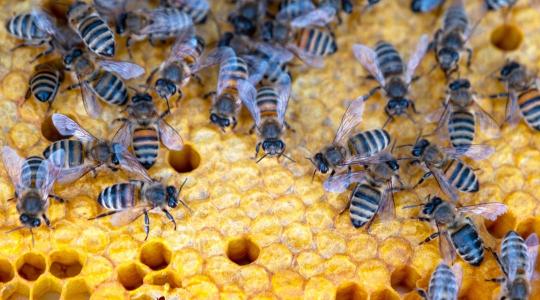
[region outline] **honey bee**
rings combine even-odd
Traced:
[[[236,55],[232,48],[222,47],[223,55],[226,58],[221,61],[219,73],[218,77],[217,92],[208,93],[212,96],[212,107],[210,113],[210,121],[218,126],[223,130],[230,126],[234,129],[237,124],[237,117],[241,108],[242,102],[253,102],[256,96],[256,91],[254,84],[259,81],[262,76],[259,71],[255,71],[250,74],[246,61],[241,57]]]
[[[72,182],[80,178],[90,171],[94,172],[100,167],[104,165],[113,171],[115,171],[121,168],[129,172],[137,174],[146,174],[146,169],[140,164],[136,158],[127,151],[127,148],[115,140],[111,141],[97,138],[84,129],[74,121],[66,116],[61,114],[53,114],[52,119],[54,125],[60,134],[64,136],[73,136],[76,140],[66,139],[60,140],[53,143],[46,148],[43,153],[46,158],[51,157],[51,154],[59,150],[63,150],[65,154],[64,158],[54,161],[63,169],[57,180],[61,183],[67,183]]]
[[[399,177],[399,165],[396,159],[388,152],[385,152],[380,155],[381,160],[376,163],[369,163],[364,171],[350,172],[330,177],[324,182],[324,189],[331,192],[343,192],[352,183],[358,183],[351,193],[349,204],[349,212],[352,225],[356,228],[360,228],[366,225],[369,227],[377,213],[384,220],[388,220],[394,216],[394,206],[393,193],[396,189],[393,183],[394,179],[400,182]],[[400,189],[404,189],[402,183]]]
[[[417,140],[412,147],[412,155],[413,157],[412,164],[421,164],[425,173],[419,181],[414,187],[418,186],[431,176],[434,176],[442,191],[450,197],[454,201],[459,200],[458,191],[470,193],[474,193],[479,191],[479,182],[472,168],[458,158],[464,155],[475,160],[481,160],[491,155],[494,151],[493,147],[486,145],[471,145],[467,147],[456,146],[448,148],[443,148],[431,143],[426,139],[422,138]]]
[[[447,78],[459,68],[460,53],[464,51],[468,52],[467,66],[470,66],[472,57],[472,49],[466,47],[466,43],[470,37],[473,31],[470,27],[468,17],[464,5],[463,0],[453,0],[452,4],[446,10],[443,21],[443,27],[436,32],[432,45],[438,65],[443,71]]]
[[[8,33],[15,38],[23,40],[23,42],[10,50],[13,51],[19,48],[31,46],[40,46],[46,44],[48,48],[36,56],[32,61],[34,61],[53,52],[61,35],[59,33],[58,28],[53,17],[43,11],[38,9],[31,10],[32,11],[15,15],[6,22],[5,26]]]
[[[161,0],[162,6],[167,6],[174,7],[178,8],[184,12],[189,15],[195,24],[201,24],[205,23],[208,18],[212,13],[210,7],[210,5],[207,0]]]
[[[294,31],[293,41],[288,43],[286,47],[298,56],[300,60],[301,60],[308,65],[313,67],[320,68],[324,65],[324,57],[331,55],[337,52],[338,48],[334,33],[327,28],[311,27],[307,27]]]
[[[284,23],[288,23],[291,28],[305,28],[311,26],[325,26],[336,18],[337,13],[340,3],[333,0],[322,0],[318,7],[310,0],[284,0],[280,2],[280,8],[275,18],[279,22]]]
[[[507,92],[489,96],[492,98],[507,97],[505,122],[514,127],[519,120],[519,115],[521,115],[526,124],[532,129],[540,131],[540,120],[537,116],[537,112],[540,106],[540,92],[538,88],[540,85],[534,74],[530,73],[525,66],[515,61],[509,60],[505,64],[500,71],[498,79],[506,84]]]
[[[530,282],[535,271],[536,258],[538,253],[538,249],[539,243],[537,235],[533,232],[525,241],[514,231],[509,231],[502,240],[501,249],[501,256],[497,255],[494,251],[492,251],[505,277],[490,280],[501,283],[501,294],[500,299],[515,299],[524,300],[528,299],[531,292],[531,287]]]
[[[469,79],[456,79],[449,84],[446,97],[443,108],[435,113],[435,118],[439,115],[439,122],[436,131],[440,130],[442,127],[446,127],[452,146],[461,148],[464,152],[471,146],[475,136],[476,127],[475,129],[476,121],[478,120],[483,131],[489,133],[493,136],[499,136],[499,126],[493,118],[479,106],[476,97],[472,89]]]
[[[496,202],[457,207],[453,203],[444,200],[436,196],[433,197],[429,196],[426,203],[422,204],[423,207],[418,219],[422,221],[433,222],[438,230],[419,244],[424,244],[438,237],[441,254],[447,263],[452,263],[455,259],[456,252],[463,260],[471,265],[476,266],[480,265],[484,258],[484,243],[480,236],[479,232],[472,219],[466,215],[471,214],[479,215],[486,219],[494,221],[498,216],[504,214],[507,209],[506,205]],[[405,208],[415,207],[419,205],[405,206]]]
[[[425,300],[457,300],[462,280],[463,273],[460,264],[455,264],[451,267],[442,262],[436,268],[432,274],[429,283],[428,290],[426,291],[422,289],[417,289],[418,294]]]
[[[261,147],[265,154],[257,161],[263,160],[266,156],[284,156],[288,158],[284,153],[285,149],[285,144],[282,139],[285,129],[288,125],[285,121],[285,115],[288,104],[290,93],[290,85],[286,86],[281,86],[263,86],[258,89],[256,99],[249,99],[253,102],[243,101],[244,105],[248,108],[255,122],[255,127],[260,140],[257,144],[255,158],[257,157]]]
[[[251,37],[254,36],[261,21],[261,18],[265,16],[266,10],[266,1],[240,0],[236,2],[236,7],[234,11],[228,16],[227,21],[233,26],[235,34],[249,36]]]
[[[30,229],[39,227],[43,222],[50,227],[50,222],[46,214],[49,204],[49,197],[63,203],[63,199],[51,193],[54,184],[60,173],[60,169],[55,162],[64,159],[66,153],[61,149],[53,152],[47,160],[37,156],[31,156],[25,159],[19,156],[15,150],[5,145],[2,149],[2,159],[7,172],[15,188],[15,193],[14,197],[17,201],[16,207],[19,214],[19,220],[23,226],[13,229],[16,230],[26,228]]]
[[[115,56],[116,45],[113,31],[110,28],[94,7],[82,1],[75,1],[69,8],[67,12],[67,18],[70,26],[81,38],[88,49],[93,53],[99,56],[104,57],[111,58]]]
[[[176,130],[163,119],[171,112],[168,110],[159,115],[154,104],[151,96],[147,93],[138,93],[131,98],[131,102],[127,108],[128,118],[116,119],[124,123],[113,139],[126,147],[132,146],[135,157],[147,170],[153,166],[158,156],[159,144],[160,140],[167,149],[178,151],[182,149],[183,145],[182,139]]]
[[[415,51],[410,58],[406,68],[400,55],[392,44],[380,40],[376,45],[374,50],[362,44],[357,44],[353,46],[353,51],[355,56],[366,70],[375,78],[379,85],[371,90],[368,95],[368,98],[381,88],[388,99],[385,111],[388,117],[385,125],[396,116],[405,114],[412,120],[407,111],[410,106],[416,113],[414,102],[407,97],[410,85],[415,79],[413,77],[415,71],[427,51],[429,43],[429,39],[427,35],[422,35]]]
[[[55,60],[56,61],[49,61],[36,66],[33,74],[29,80],[29,86],[25,96],[25,101],[29,99],[33,95],[36,100],[43,103],[48,103],[48,110],[50,110],[51,106],[64,79],[64,72],[63,67],[59,61]]]
[[[444,0],[412,0],[411,3],[411,9],[413,12],[420,13],[427,13],[432,11],[440,7],[446,1]]]
[[[101,113],[101,107],[96,100],[96,97],[109,104],[119,106],[126,104],[128,100],[128,93],[126,83],[120,78],[129,79],[143,75],[145,71],[143,68],[136,64],[128,62],[107,60],[95,59],[92,56],[80,49],[75,48],[65,55],[63,59],[66,70],[71,71],[71,75],[76,84],[72,85],[67,88],[69,90],[80,87],[83,100],[86,110],[90,116],[96,118]]]
[[[191,212],[189,206],[178,196],[187,180],[187,178],[183,183],[178,190],[172,185],[167,186],[159,181],[145,175],[144,180],[132,180],[128,182],[115,184],[107,187],[102,190],[97,199],[97,202],[108,211],[90,219],[93,220],[112,215],[111,222],[114,226],[120,226],[128,224],[134,221],[144,214],[144,220],[145,242],[149,236],[150,226],[149,212],[155,209],[160,209],[174,225],[174,230],[176,230],[176,222],[174,218],[168,210],[168,208],[176,208],[179,202]]]

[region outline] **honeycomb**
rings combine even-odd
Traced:
[[[102,188],[129,179],[125,173],[100,172],[97,177],[87,176],[69,186],[55,186],[55,193],[68,200],[65,204],[52,202],[48,212],[53,227],[34,230],[34,245],[27,229],[4,234],[0,241],[0,299],[159,299],[307,299],[419,299],[414,288],[426,287],[432,271],[441,260],[436,242],[417,244],[433,231],[427,224],[411,219],[418,211],[402,206],[417,203],[428,194],[441,193],[432,179],[415,190],[395,193],[396,218],[385,223],[376,218],[370,229],[354,230],[345,212],[349,194],[327,194],[322,187],[323,175],[311,178],[313,167],[306,158],[332,139],[348,101],[367,92],[375,84],[362,78],[366,73],[352,55],[351,45],[359,42],[372,45],[379,39],[389,40],[407,59],[422,32],[431,34],[439,24],[440,12],[416,16],[408,9],[409,1],[384,1],[362,16],[356,11],[337,28],[338,53],[326,59],[323,69],[297,68],[293,73],[294,81],[287,119],[295,131],[286,134],[287,152],[295,161],[266,159],[257,164],[254,159],[256,137],[247,133],[252,123],[246,110],[242,112],[239,128],[233,133],[223,133],[208,122],[210,102],[201,96],[215,88],[216,70],[202,71],[203,85],[192,83],[185,89],[183,98],[167,121],[181,133],[186,144],[183,150],[171,153],[161,148],[158,161],[149,173],[178,186],[187,178],[182,195],[192,209],[192,214],[180,207],[172,212],[178,223],[177,231],[162,215],[151,215],[150,238],[145,242],[142,217],[128,226],[113,227],[107,218],[87,221],[101,211],[95,199]],[[510,210],[493,222],[484,222],[488,242],[495,245],[510,228],[525,236],[533,232],[540,235],[539,200],[540,136],[521,123],[516,129],[503,128],[501,138],[493,141],[481,135],[478,140],[493,145],[497,150],[488,160],[470,163],[479,170],[480,192],[472,195],[462,194],[461,202],[465,204],[493,201],[504,202]],[[520,1],[505,20],[500,12],[486,15],[470,41],[475,51],[471,68],[462,67],[461,76],[470,78],[480,95],[480,104],[498,120],[504,117],[504,100],[488,100],[481,96],[502,91],[504,87],[488,76],[509,57],[518,59],[532,69],[538,69],[539,15],[526,1]],[[28,48],[9,52],[18,41],[1,30],[0,61],[1,82],[0,91],[1,145],[9,145],[25,156],[39,154],[50,142],[60,138],[46,114],[46,106],[32,99],[21,105],[33,67],[29,62],[40,49]],[[116,128],[110,129],[119,111],[107,106],[100,119],[91,119],[86,115],[78,90],[58,94],[52,110],[69,115],[97,136],[110,137]],[[465,272],[459,296],[465,299],[490,299],[499,293],[498,285],[484,280],[500,275],[496,261],[488,254],[480,267],[472,267],[459,261]],[[438,70],[414,83],[412,93],[419,111],[427,113],[440,107],[445,87],[445,77]],[[3,233],[19,225],[14,203],[6,201],[13,196],[14,189],[4,169],[0,167],[0,225]],[[421,126],[426,133],[433,125],[413,124],[405,119],[398,119],[387,127],[400,144],[413,142]],[[134,47],[134,61],[151,70],[165,58],[164,47],[152,47],[143,42]],[[384,99],[378,94],[368,102],[360,130],[381,127],[386,117],[383,112]],[[6,20],[14,13],[29,10],[30,1],[2,1],[1,19]],[[227,1],[214,1],[219,20],[223,20],[232,7]],[[197,29],[211,42],[216,40],[215,29],[211,22]],[[415,183],[420,175],[415,168],[403,168],[402,179]],[[466,1],[472,21],[480,16],[480,1]],[[435,62],[432,54],[428,54],[416,74],[426,74]],[[540,282],[536,278],[531,299],[540,299]],[[127,51],[122,47],[116,59],[128,59]],[[163,111],[164,101],[156,100]]]

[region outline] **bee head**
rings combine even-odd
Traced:
[[[32,228],[38,227],[41,225],[41,221],[39,217],[25,213],[22,213],[19,218],[20,221],[24,226]]]
[[[504,65],[500,72],[501,77],[506,77],[510,75],[513,71],[520,68],[521,67],[520,64],[514,61],[510,61],[510,62]]]
[[[459,53],[456,51],[452,49],[445,47],[441,49],[440,49],[437,54],[437,58],[441,68],[446,72],[448,72],[456,68],[459,60]]]
[[[166,190],[167,196],[167,205],[171,208],[176,208],[178,205],[177,193],[177,189],[173,186],[167,186]]]
[[[155,88],[156,92],[161,98],[168,99],[177,92],[177,90],[176,86],[173,82],[169,80],[164,78],[161,78],[157,80],[155,84]]]
[[[449,84],[449,89],[452,91],[456,91],[460,89],[469,89],[471,86],[470,81],[467,79],[456,79]]]
[[[232,24],[234,28],[234,32],[237,34],[249,36],[253,36],[256,30],[256,26],[254,22],[250,19],[242,15],[230,15],[228,18],[228,22]]]
[[[282,140],[278,139],[267,139],[262,142],[262,148],[267,155],[270,156],[274,156],[279,155],[283,153],[285,149],[285,144]]]
[[[529,294],[529,286],[527,280],[524,276],[518,276],[513,280],[515,281],[511,282],[508,288],[508,295],[509,299],[527,299]]]
[[[345,13],[350,14],[352,13],[354,5],[351,0],[341,0],[341,3],[342,9]],[[371,4],[371,2],[375,2],[372,4],[374,4],[380,1],[381,0],[369,0],[369,2],[367,3]]]
[[[400,168],[398,163],[396,159],[393,159],[386,162],[386,163],[388,167],[394,171],[398,171],[399,169]]]
[[[414,157],[419,157],[423,154],[425,150],[430,144],[428,140],[424,139],[420,139],[413,147],[412,152],[411,152]]]
[[[214,124],[218,126],[223,129],[235,124],[236,122],[235,118],[233,116],[232,120],[232,122],[230,118],[218,115],[217,113],[211,113],[210,117],[210,121]]]
[[[66,69],[70,70],[75,59],[82,56],[83,54],[83,53],[82,49],[76,48],[75,48],[63,57],[63,61]]]
[[[119,14],[115,25],[116,29],[116,33],[121,36],[126,32],[128,13],[124,12],[124,13]]]
[[[234,34],[231,32],[225,32],[220,38],[218,42],[218,47],[229,47],[231,44],[232,39],[234,38]]]
[[[410,99],[404,98],[393,98],[388,101],[386,106],[385,109],[386,113],[390,116],[398,116],[406,113],[407,110],[411,103]]]
[[[314,164],[318,171],[319,171],[324,174],[326,174],[329,170],[328,163],[323,154],[319,152],[320,153],[315,154],[315,155],[312,162]]]
[[[422,214],[427,215],[432,215],[437,207],[444,202],[443,201],[441,198],[434,196],[436,197],[432,197],[424,206],[422,210]]]

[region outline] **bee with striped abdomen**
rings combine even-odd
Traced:
[[[472,49],[466,47],[466,43],[472,33],[466,11],[464,5],[463,0],[453,0],[453,2],[447,9],[444,16],[442,28],[437,31],[432,42],[432,47],[439,66],[448,78],[452,73],[458,70],[459,66],[460,54],[464,51],[468,52],[467,66],[470,66],[472,55]]]
[[[407,97],[414,73],[428,49],[429,41],[428,35],[422,35],[415,51],[411,56],[406,67],[401,57],[393,45],[383,41],[379,41],[376,45],[374,50],[362,44],[357,44],[353,46],[353,50],[355,57],[359,60],[362,65],[379,84],[369,92],[368,97],[374,94],[377,90],[382,89],[388,100],[385,111],[388,116],[387,122],[391,120],[396,116],[405,114],[412,119],[407,112],[409,106],[416,112],[414,102]]]
[[[268,156],[284,156],[288,158],[284,153],[286,146],[282,139],[286,127],[288,126],[285,120],[285,115],[290,95],[290,84],[288,85],[263,86],[258,89],[256,99],[249,99],[253,102],[244,101],[244,105],[248,108],[255,122],[255,126],[259,139],[256,148],[255,158],[257,157],[261,146],[265,154],[257,161],[259,161]]]
[[[190,16],[178,8],[172,7],[160,7],[153,9],[141,8],[126,12],[120,18],[120,29],[118,31],[120,35],[127,35],[126,46],[129,50],[134,42],[148,39],[152,45],[159,41],[165,41],[183,35],[192,35],[194,31],[193,22]]]
[[[454,201],[458,201],[458,191],[470,193],[474,193],[479,191],[479,183],[473,169],[458,158],[464,155],[475,160],[481,160],[491,155],[494,151],[493,147],[485,145],[471,145],[467,147],[456,147],[444,148],[431,143],[426,139],[422,138],[417,140],[412,147],[412,155],[413,157],[412,164],[421,164],[425,172],[421,179],[414,187],[416,187],[421,184],[430,176],[434,176],[442,191],[448,195]]]
[[[479,105],[475,94],[468,79],[456,79],[449,84],[447,89],[446,96],[443,107],[428,119],[438,119],[438,125],[436,131],[442,130],[445,126],[452,146],[461,148],[464,151],[470,147],[475,137],[476,125],[478,120],[483,131],[495,137],[499,135],[499,126],[493,118]]]
[[[417,289],[417,291],[422,298],[426,300],[457,300],[462,280],[462,269],[459,264],[455,264],[450,268],[446,263],[440,263],[436,268],[432,274],[429,283],[428,290],[426,291],[422,289]]]
[[[326,25],[336,18],[338,11],[340,8],[340,3],[333,0],[322,0],[317,7],[311,0],[284,0],[280,2],[280,8],[275,18],[279,22],[289,24],[290,27],[295,28],[305,28],[311,26],[317,26],[321,27]]]
[[[172,185],[167,186],[162,183],[145,175],[144,180],[135,180],[125,183],[114,184],[103,189],[97,198],[97,202],[108,211],[93,218],[91,220],[113,215],[110,222],[115,226],[120,226],[128,224],[134,221],[144,214],[144,222],[145,240],[147,240],[150,229],[150,221],[148,213],[155,209],[160,209],[174,225],[174,230],[176,230],[176,222],[174,218],[168,210],[168,208],[176,208],[179,202],[191,212],[189,207],[179,196],[180,193],[186,181],[185,180],[178,190]]]
[[[207,0],[161,0],[162,6],[167,6],[174,7],[178,8],[184,12],[189,15],[195,24],[201,24],[205,23],[211,13],[210,5]]]
[[[507,97],[505,122],[514,127],[519,120],[519,115],[521,115],[526,124],[532,129],[540,131],[540,119],[537,112],[540,108],[540,84],[535,75],[530,72],[525,66],[513,60],[508,60],[501,69],[499,75],[498,80],[505,83],[506,88],[506,92],[489,96],[492,98]]]
[[[34,46],[39,46],[47,44],[48,48],[44,51],[38,54],[33,60],[34,61],[45,55],[50,54],[57,46],[55,42],[60,38],[60,35],[58,29],[52,16],[41,10],[35,9],[29,12],[18,14],[9,19],[5,24],[6,30],[13,37],[23,40],[24,42],[11,49],[13,51],[21,47]]]
[[[514,231],[509,231],[502,240],[501,249],[501,253],[500,257],[497,253],[492,252],[496,259],[505,277],[490,280],[501,283],[501,294],[500,299],[524,300],[528,299],[532,288],[530,282],[535,272],[536,259],[538,252],[539,243],[537,235],[533,232],[525,241]]]
[[[33,74],[29,80],[29,86],[25,96],[25,101],[33,95],[36,100],[44,103],[48,103],[49,111],[51,106],[64,79],[64,72],[63,67],[59,61],[49,61],[36,66]]]
[[[75,181],[90,171],[94,172],[100,167],[104,165],[114,172],[120,168],[132,173],[146,175],[146,169],[139,163],[135,157],[128,152],[127,148],[115,140],[111,141],[97,138],[84,129],[78,124],[66,116],[61,114],[53,114],[52,119],[54,125],[60,134],[64,136],[74,136],[75,140],[65,139],[54,142],[45,149],[43,153],[45,157],[49,157],[58,150],[62,149],[65,153],[64,159],[57,161],[57,165],[61,165],[62,171],[58,179],[60,183],[67,183]]]
[[[228,47],[222,47],[223,55],[226,58],[221,61],[218,78],[217,93],[212,92],[212,107],[210,111],[210,121],[218,126],[223,130],[230,126],[234,129],[237,124],[237,118],[241,108],[242,102],[252,102],[256,97],[256,92],[255,85],[259,80],[262,75],[255,70],[251,73],[245,60],[241,57],[236,55],[234,51]]]
[[[81,38],[88,49],[93,53],[99,56],[111,58],[114,57],[116,48],[114,34],[105,21],[99,14],[93,6],[81,1],[77,1],[69,7],[67,14],[68,22],[70,26]]]
[[[350,172],[330,177],[324,182],[324,187],[327,191],[339,193],[345,191],[348,186],[352,183],[357,183],[350,196],[349,205],[349,212],[352,225],[356,228],[360,228],[367,225],[367,229],[378,213],[382,220],[388,220],[394,216],[394,206],[393,193],[396,189],[392,181],[397,180],[401,186],[399,189],[403,189],[398,173],[399,171],[399,165],[396,159],[388,152],[383,152],[379,157],[379,161],[367,164],[366,169],[361,171],[354,172]]]
[[[452,203],[444,200],[436,196],[432,197],[428,196],[427,202],[421,205],[422,211],[417,219],[423,221],[432,222],[438,230],[419,244],[423,244],[439,237],[440,252],[447,263],[454,263],[456,252],[466,262],[474,266],[480,265],[484,258],[484,241],[482,240],[479,232],[471,217],[467,216],[469,214],[479,215],[486,219],[494,221],[498,216],[504,214],[508,208],[502,203],[493,202],[467,206],[457,207]],[[411,208],[419,205],[412,205],[404,208]]]
[[[50,222],[46,214],[49,204],[49,197],[63,202],[63,199],[50,193],[60,172],[60,169],[56,162],[65,158],[65,154],[62,149],[53,152],[47,160],[37,156],[31,156],[25,159],[21,157],[10,147],[4,146],[2,150],[2,157],[5,168],[15,188],[15,193],[14,197],[17,202],[16,206],[22,226],[15,229],[16,230],[26,227],[32,229],[40,226],[42,219],[48,227]]]
[[[446,1],[444,0],[412,0],[411,3],[411,9],[413,12],[420,13],[427,13],[432,11],[442,6],[442,4]]]
[[[334,33],[327,28],[311,27],[301,28],[294,33],[293,41],[287,44],[287,48],[294,52],[303,62],[313,67],[321,68],[324,65],[323,58],[330,55],[334,54],[338,49]]]
[[[168,110],[159,116],[151,96],[147,93],[138,93],[131,98],[131,103],[127,106],[128,118],[117,119],[123,121],[124,125],[119,129],[113,140],[127,147],[131,146],[135,156],[142,165],[147,169],[153,166],[158,156],[159,146],[160,141],[168,149],[178,151],[182,149],[183,145],[182,139],[176,130],[163,119],[171,112]]]
[[[92,56],[80,49],[75,48],[65,55],[63,59],[66,70],[71,71],[72,79],[77,83],[67,88],[69,90],[80,87],[83,100],[86,110],[90,116],[95,118],[100,115],[101,108],[99,104],[96,100],[96,97],[109,104],[119,106],[125,105],[128,100],[128,93],[126,83],[120,78],[129,79],[144,75],[145,69],[136,64],[128,62],[107,60],[95,59]]]

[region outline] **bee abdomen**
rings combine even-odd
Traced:
[[[277,110],[278,96],[277,92],[274,88],[270,87],[261,87],[257,92],[256,103],[262,118],[263,117],[270,117],[277,116]]]
[[[322,30],[315,28],[304,28],[299,31],[296,42],[298,47],[303,51],[312,55],[319,56],[327,56],[332,54],[337,51],[337,45],[334,36],[330,32]]]
[[[474,138],[475,134],[475,119],[473,114],[469,112],[465,111],[459,111],[457,112],[452,112],[449,119],[448,123],[448,127],[449,135],[451,143],[454,147],[461,147],[464,149],[470,147]]]
[[[49,36],[47,33],[39,29],[35,22],[33,14],[25,13],[27,14],[23,14],[17,15],[9,19],[6,25],[7,31],[14,36],[21,39],[28,40],[36,40],[45,39]]]
[[[467,218],[468,222],[459,229],[451,234],[451,238],[455,248],[457,252],[463,260],[474,266],[478,266],[483,261],[484,255],[484,248],[483,243],[476,229],[472,224],[471,220]]]
[[[98,79],[92,83],[92,87],[98,96],[109,104],[121,106],[127,102],[128,98],[128,94],[127,89],[125,84],[119,77],[114,74],[110,72],[103,72],[98,75]]]
[[[458,160],[454,159],[445,171],[445,175],[449,181],[452,186],[463,192],[478,192],[479,188],[479,183],[477,178],[472,168],[466,165],[462,162]]]
[[[31,156],[26,158],[21,168],[21,182],[24,186],[31,187],[40,188],[45,183],[44,179],[48,175],[46,174],[47,170],[46,168],[41,168],[41,165],[44,163],[43,158],[36,156]]]
[[[386,130],[382,129],[373,129],[371,130],[363,131],[353,136],[348,139],[348,147],[351,153],[356,154],[354,155],[370,156],[374,155],[384,150],[390,143],[390,136]]]
[[[463,6],[461,5],[453,5],[448,8],[444,18],[444,29],[447,30],[459,29],[459,30],[464,32],[468,26],[468,18]]]
[[[107,209],[114,210],[119,210],[132,207],[134,206],[134,191],[133,186],[129,183],[120,183],[107,187],[99,194],[98,199],[98,203],[103,207]]]
[[[454,274],[448,265],[444,264],[439,264],[433,273],[430,280],[429,287],[429,295],[431,300],[444,300],[457,299],[458,291],[458,284],[456,278]]]
[[[510,266],[515,266],[517,270],[528,270],[528,250],[523,239],[514,231],[509,231],[503,239],[501,247],[501,260],[503,265],[507,272],[508,272]]]
[[[38,101],[43,102],[50,102],[54,100],[59,88],[60,84],[60,75],[58,71],[44,70],[38,72],[34,74],[30,80],[30,88],[34,96]]]
[[[352,225],[356,228],[359,228],[363,226],[373,218],[378,209],[380,203],[381,195],[381,191],[377,188],[369,184],[361,183],[356,186],[351,195],[349,211]]]
[[[403,61],[401,57],[397,51],[394,46],[386,42],[378,42],[375,48],[375,50],[377,57],[377,63],[384,77],[387,77],[393,75],[401,75],[404,71],[404,66]]]
[[[192,19],[194,24],[201,24],[205,22],[207,18],[208,13],[208,9],[204,8],[200,8],[188,5],[182,5],[178,8]]]
[[[115,42],[113,33],[104,20],[102,20],[99,16],[92,14],[86,17],[79,23],[78,27],[78,31],[81,37],[86,45],[90,49],[96,54],[108,57],[113,57],[115,52]]]
[[[309,9],[311,9],[311,1],[293,0],[282,0],[284,1],[280,1],[279,10],[282,11],[285,9],[287,10],[287,14],[284,15],[284,19],[291,20],[301,15],[307,11]]]
[[[135,128],[133,135],[133,141],[132,145],[135,156],[140,163],[147,169],[153,166],[157,158],[158,154],[159,146],[159,142],[158,133],[156,129],[152,127],[148,127],[144,128]]]
[[[43,153],[44,157],[48,158],[50,154],[60,149],[64,149],[65,157],[63,162],[55,162],[63,168],[71,168],[79,166],[83,164],[84,160],[84,156],[83,145],[80,141],[76,140],[69,140],[65,139],[53,143],[46,148]]]
[[[485,0],[486,8],[487,6],[488,10],[498,10],[505,7],[511,6],[515,4],[517,0]]]
[[[524,93],[519,96],[518,102],[521,113],[524,119],[528,126],[536,130],[540,131],[540,92],[535,89]]]

